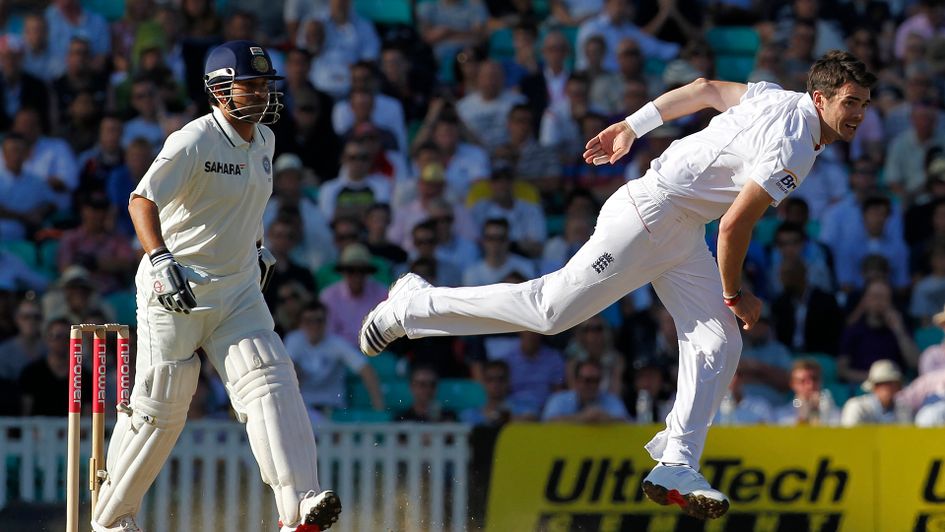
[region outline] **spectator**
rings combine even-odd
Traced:
[[[458,218],[457,214],[467,214],[463,208],[450,205],[445,199],[439,198],[430,202],[429,209],[429,219],[435,222],[437,246],[435,252],[436,258],[440,261],[451,264],[461,271],[465,265],[471,264],[479,258],[479,251],[473,241],[469,239],[458,229],[454,230],[455,225],[466,224],[467,222],[456,223],[457,219],[464,220],[463,216]],[[472,223],[468,221],[467,230],[471,228]]]
[[[333,239],[333,251],[336,256],[340,256],[344,249],[354,243],[364,243],[364,228],[359,219],[350,217],[338,217],[331,224]],[[326,287],[342,278],[336,269],[337,263],[335,260],[326,263],[316,271],[316,282],[319,287]],[[371,256],[371,261],[377,272],[371,277],[388,286],[392,280],[391,276],[390,265],[386,260]]]
[[[325,216],[314,199],[305,189],[305,170],[301,158],[293,153],[284,153],[276,157],[273,167],[274,180],[273,193],[268,202],[263,217],[264,225],[268,228],[278,217],[279,212],[286,208],[295,210],[300,215],[301,234],[295,236],[298,243],[292,254],[299,261],[300,265],[315,270],[334,258],[332,247],[332,234]]]
[[[909,251],[901,235],[887,236],[885,229],[891,217],[892,209],[890,200],[883,196],[874,196],[863,202],[862,209],[862,218],[866,236],[866,240],[842,241],[834,251],[836,262],[837,279],[841,289],[847,292],[864,287],[864,279],[860,272],[863,260],[869,255],[879,255],[885,257],[891,266],[893,286],[898,290],[905,290],[909,283]]]
[[[395,140],[388,131],[377,127],[372,122],[363,122],[352,128],[349,138],[363,143],[372,158],[372,173],[384,176],[394,186],[408,179],[408,171],[403,153],[398,151]]]
[[[773,419],[773,413],[770,402],[761,396],[745,393],[743,387],[742,359],[729,386],[729,392],[723,399],[712,424],[727,425],[753,425],[770,423]]]
[[[23,45],[19,38],[10,33],[0,37],[0,86],[4,95],[3,104],[0,108],[0,130],[6,130],[10,128],[13,118],[20,109],[30,108],[38,112],[44,127],[50,127],[51,98],[44,79],[33,75],[25,70],[23,66]]]
[[[792,363],[791,354],[786,346],[774,338],[771,326],[771,317],[767,307],[763,307],[761,315],[755,325],[749,330],[743,332],[744,346],[738,368],[739,375],[738,396],[755,396],[761,398],[768,404],[779,404],[789,389],[789,373]],[[736,397],[736,402],[741,399]]]
[[[506,129],[506,119],[513,106],[524,102],[524,98],[517,93],[505,88],[503,71],[501,65],[494,61],[485,61],[479,68],[476,85],[476,91],[463,97],[456,105],[456,110],[464,123],[484,147],[492,149],[508,141],[508,133]]]
[[[567,60],[570,53],[570,44],[565,36],[559,30],[552,30],[545,34],[542,42],[540,71],[525,77],[519,82],[519,90],[525,96],[534,118],[540,117],[548,106],[564,101],[565,97],[565,84],[571,73]],[[533,125],[536,130],[538,125],[536,121]]]
[[[666,418],[671,410],[675,399],[671,389],[672,385],[668,378],[666,366],[658,359],[650,356],[645,356],[634,359],[632,377],[632,388],[628,390],[628,395],[634,408],[635,422],[642,424],[653,423]]]
[[[295,261],[291,254],[300,242],[300,236],[296,229],[296,225],[288,213],[276,217],[266,231],[266,246],[277,260],[264,296],[271,310],[275,310],[278,297],[282,290],[283,285],[290,283],[297,283],[310,293],[316,293],[316,286],[311,271]]]
[[[911,204],[922,190],[926,182],[926,154],[931,148],[945,149],[945,139],[937,130],[937,111],[932,104],[925,102],[918,102],[911,107],[911,128],[896,136],[889,148],[884,174],[884,179],[894,193],[907,204]]]
[[[49,47],[49,33],[45,18],[40,13],[27,13],[23,19],[23,50],[24,54],[23,65],[23,70],[33,76],[47,83],[51,82],[57,75],[55,62]]]
[[[544,242],[547,236],[544,213],[538,205],[515,198],[513,194],[513,185],[514,177],[513,170],[509,168],[498,168],[493,171],[490,181],[491,197],[476,203],[471,210],[471,215],[476,225],[484,231],[487,220],[503,219],[508,222],[508,236],[518,252],[527,257],[535,257],[540,256]]]
[[[404,112],[404,117],[407,124],[415,124],[423,119],[430,102],[434,73],[429,72],[415,64],[415,57],[407,57],[407,51],[402,46],[390,45],[382,49],[379,67],[382,75],[384,92],[399,101]]]
[[[339,165],[338,158],[334,155],[327,157],[323,154],[338,154],[341,150],[341,143],[332,126],[329,114],[332,99],[323,93],[305,89],[295,91],[293,98],[294,107],[290,109],[290,120],[279,121],[276,126],[278,140],[277,153],[291,153],[300,157],[305,168],[311,168],[320,183],[338,176]],[[314,145],[319,145],[318,151],[310,148]]]
[[[557,270],[564,266],[587,241],[593,232],[594,224],[593,218],[582,214],[569,213],[565,216],[563,234],[551,238],[545,243],[541,259],[542,273],[549,273]]]
[[[135,235],[134,230],[127,207],[128,202],[132,192],[148,170],[154,158],[153,148],[149,141],[143,138],[135,138],[128,144],[124,154],[124,163],[113,169],[108,176],[104,189],[111,204],[118,207],[115,223],[117,231],[127,236]]]
[[[945,306],[945,242],[939,240],[929,254],[929,263],[930,273],[916,282],[911,295],[909,314],[920,326],[924,327],[932,324],[932,317]],[[945,219],[945,203],[940,210]]]
[[[465,46],[478,44],[484,40],[484,32],[488,14],[484,6],[479,2],[468,0],[436,0],[418,5],[416,14],[420,35],[424,42],[432,47],[438,63],[448,62],[452,58]]]
[[[286,41],[289,43],[295,43],[301,22],[312,19],[320,19],[325,17],[329,12],[329,0],[287,0],[283,6],[283,19],[286,31]]]
[[[515,406],[509,401],[509,367],[504,361],[495,360],[485,362],[482,371],[482,381],[486,397],[486,403],[481,407],[468,409],[460,413],[460,421],[476,426],[499,427],[514,419],[523,419],[523,416],[514,414]]]
[[[335,269],[343,276],[341,280],[324,288],[320,295],[320,301],[332,310],[328,323],[328,332],[344,339],[353,345],[357,345],[359,329],[364,316],[387,296],[387,287],[367,276],[377,270],[373,263],[370,253],[362,243],[352,243],[343,250]]]
[[[160,124],[163,112],[157,93],[155,85],[149,78],[137,78],[132,85],[132,95],[131,106],[135,116],[126,122],[123,133],[122,144],[126,149],[131,140],[139,137],[144,138],[150,142],[154,153],[159,152],[165,140],[165,134]]]
[[[333,410],[347,408],[346,374],[348,370],[359,376],[370,396],[372,407],[376,410],[384,410],[384,403],[377,375],[365,356],[342,338],[326,332],[327,308],[315,300],[304,308],[301,315],[299,328],[287,334],[285,338],[286,350],[294,363],[299,377],[299,384],[303,399],[313,421],[329,418]]]
[[[524,78],[537,75],[540,67],[535,45],[537,38],[537,27],[529,22],[515,23],[512,29],[513,57],[499,61],[503,68],[505,84],[506,88],[518,87]]]
[[[14,317],[17,330],[16,335],[0,343],[0,382],[15,383],[19,379],[24,367],[42,358],[45,353],[45,346],[42,327],[43,317],[39,303],[35,299],[25,298],[17,305]]]
[[[122,136],[123,122],[121,118],[114,114],[106,114],[98,121],[98,134],[96,143],[90,148],[81,153],[78,158],[79,176],[79,190],[105,189],[110,173],[123,164],[124,154],[120,142]]]
[[[565,387],[565,366],[563,358],[558,351],[543,345],[541,335],[530,331],[518,332],[519,343],[504,358],[510,369],[511,399],[522,406],[524,411],[539,415],[551,394]],[[598,380],[595,384],[595,388],[599,387],[599,372]]]
[[[577,373],[577,366],[586,361],[591,361],[598,365],[601,372],[600,385],[600,391],[609,393],[618,398],[622,396],[623,388],[623,377],[625,369],[625,361],[620,352],[615,349],[612,330],[602,315],[592,317],[575,327],[575,334],[565,350],[567,358],[566,373],[568,377],[568,389],[577,390],[579,386],[573,381]]]
[[[386,233],[391,224],[392,213],[389,205],[385,203],[376,203],[369,207],[365,214],[363,224],[366,229],[365,243],[372,255],[386,260],[393,265],[397,266],[402,265],[407,261],[408,255],[400,246],[388,240]]]
[[[899,406],[895,399],[896,395],[902,388],[902,375],[895,363],[889,360],[877,360],[871,364],[868,377],[862,386],[867,395],[857,396],[849,399],[844,406],[842,412],[841,424],[846,427],[851,427],[866,424],[874,424],[911,423],[912,416],[906,405]]]
[[[586,360],[577,363],[574,369],[574,380],[571,389],[554,393],[548,400],[542,412],[542,421],[567,421],[592,424],[629,421],[630,417],[622,401],[615,395],[601,389],[602,369],[596,361]]]
[[[782,55],[784,89],[804,91],[806,84],[806,73],[815,60],[814,48],[817,38],[817,32],[816,21],[802,20],[795,20],[785,43],[785,49]]]
[[[107,78],[93,68],[90,44],[86,38],[74,38],[69,44],[66,59],[65,68],[61,75],[55,78],[52,85],[56,98],[56,111],[59,118],[58,129],[65,125],[64,120],[68,114],[68,110],[80,93],[87,92],[92,94],[94,105],[97,111],[101,111],[105,108],[107,92]]]
[[[660,78],[644,71],[645,62],[639,45],[635,39],[629,37],[620,40],[615,51],[618,68],[614,75],[608,76],[600,76],[592,80],[590,90],[590,100],[598,104],[609,114],[616,114],[634,111],[626,108],[623,96],[630,82],[641,82],[640,88],[643,92],[643,102],[648,101],[647,94],[660,94],[664,92],[665,88]],[[587,43],[594,42],[592,37]]]
[[[329,53],[335,53],[345,58],[348,64],[352,65],[359,61],[377,61],[380,50],[380,41],[373,24],[356,13],[351,4],[351,0],[329,0],[328,14],[322,19],[324,26],[326,48]]]
[[[464,201],[472,183],[478,180],[487,178],[490,173],[490,161],[486,151],[474,144],[462,140],[462,124],[452,107],[447,110],[447,104],[441,99],[435,99],[431,104],[429,112],[416,136],[414,143],[417,149],[429,140],[439,151],[439,156],[445,169],[447,196],[451,201],[460,202]]]
[[[21,416],[53,416],[61,418],[67,414],[67,403],[61,399],[68,395],[70,353],[69,340],[70,322],[66,319],[58,318],[50,321],[45,327],[44,336],[46,345],[45,356],[26,365],[23,369],[18,383],[21,393]],[[91,391],[89,386],[91,379],[83,380],[82,393],[86,395]]]
[[[815,30],[816,38],[811,41],[812,52],[815,57],[819,57],[831,50],[845,48],[840,28],[833,20],[824,16],[820,9],[820,3],[816,0],[795,0],[789,4],[783,4],[777,20],[776,41],[783,42],[787,40],[794,34],[799,22],[809,24]]]
[[[436,275],[432,283],[437,286],[460,286],[461,278],[461,271],[454,263],[442,261],[436,257],[437,235],[436,221],[428,220],[414,226],[411,232],[412,236],[412,249],[411,260],[425,259],[434,262]]]
[[[616,50],[618,44],[622,39],[631,38],[638,42],[645,57],[668,61],[677,57],[680,48],[678,44],[662,41],[653,36],[668,18],[679,18],[674,4],[666,4],[670,12],[666,12],[661,5],[661,12],[642,29],[633,23],[633,7],[628,0],[604,0],[604,10],[598,15],[582,23],[577,35],[577,50],[583,50],[586,39],[599,34],[604,37],[608,50]],[[604,65],[607,70],[613,71],[617,70],[616,55],[607,58]],[[579,71],[585,67],[585,60],[580,54],[577,59],[576,67]]]
[[[273,316],[275,324],[275,331],[283,338],[287,333],[296,329],[300,326],[300,322],[302,310],[314,300],[314,293],[308,290],[301,284],[296,281],[289,281],[280,286],[273,311]]]
[[[64,272],[69,266],[80,265],[89,271],[90,279],[101,294],[108,294],[128,286],[137,267],[140,256],[132,248],[127,238],[116,233],[111,219],[114,215],[107,197],[103,191],[87,193],[78,203],[80,218],[80,226],[64,232],[59,243],[57,261],[59,272]]]
[[[941,5],[934,0],[922,0],[917,3],[917,8],[910,17],[906,18],[896,29],[893,53],[896,58],[901,60],[906,54],[906,41],[911,36],[916,36],[922,40],[926,40],[945,31],[943,14]]]
[[[588,165],[581,160],[572,162],[564,167],[566,183],[575,190],[587,190],[595,202],[602,202],[621,186],[625,185],[628,180],[638,178],[648,167],[653,157],[649,157],[655,147],[662,144],[661,138],[671,135],[674,140],[679,137],[677,127],[670,125],[663,125],[650,132],[645,143],[635,143],[629,155],[613,165]],[[591,138],[607,124],[608,118],[596,112],[587,112],[580,121],[581,138]],[[642,82],[631,82],[626,85],[626,91],[642,90]]]
[[[111,48],[111,35],[106,20],[100,15],[92,11],[83,8],[79,0],[53,0],[44,12],[49,31],[49,48],[55,64],[57,74],[63,71],[70,44],[76,37],[89,41],[93,70],[103,72]]]
[[[808,205],[810,219],[814,220],[819,222],[828,208],[842,200],[848,193],[849,170],[838,145],[824,147],[820,155],[816,158],[809,175],[813,180],[804,187],[799,187],[792,197],[803,199]],[[861,126],[857,126],[858,133]]]
[[[919,375],[924,375],[940,369],[945,369],[945,337],[942,342],[928,347],[921,354],[919,360],[918,369]],[[932,324],[937,327],[945,329],[945,304],[939,312],[932,316]]]
[[[565,88],[566,97],[564,101],[551,106],[546,110],[542,117],[539,136],[540,143],[557,151],[563,164],[574,162],[578,158],[586,141],[583,137],[580,125],[581,120],[588,112],[601,112],[591,104],[589,97],[589,80],[582,72],[570,75]]]
[[[535,269],[533,264],[523,257],[510,252],[509,234],[510,230],[508,221],[502,218],[485,220],[483,225],[482,234],[480,243],[483,251],[483,256],[481,260],[467,266],[463,273],[463,286],[481,286],[499,282],[507,275],[512,272],[517,272],[527,278],[535,278]]]
[[[877,166],[871,159],[861,158],[854,161],[849,176],[848,192],[840,201],[826,208],[821,218],[819,240],[828,246],[835,258],[846,242],[865,242],[868,237],[864,224],[862,208],[867,199],[880,195],[876,176]],[[903,217],[901,207],[897,204],[893,204],[890,216],[883,229],[884,238],[892,240],[903,235]],[[906,237],[911,233],[907,230]]]
[[[426,144],[417,149],[431,154],[431,159],[421,156],[424,162],[415,183],[416,197],[398,208],[393,214],[393,220],[388,230],[388,237],[409,252],[414,251],[410,231],[416,224],[433,217],[433,210],[439,205],[440,213],[448,211],[445,215],[458,219],[457,232],[463,231],[460,236],[465,237],[466,233],[475,234],[475,227],[467,210],[461,205],[451,205],[444,195],[446,190],[445,173],[442,165],[439,161],[439,151],[434,145]]]
[[[873,362],[882,359],[892,360],[898,367],[917,368],[919,354],[917,347],[905,326],[902,316],[892,303],[892,292],[888,283],[882,280],[873,280],[866,285],[863,296],[848,319],[848,324],[841,335],[838,360],[838,376],[849,383],[862,383],[868,376],[867,372]]]
[[[349,216],[361,218],[369,206],[375,203],[386,203],[390,201],[391,190],[390,183],[382,176],[371,173],[371,156],[363,142],[352,141],[345,144],[341,167],[338,177],[322,184],[319,193],[319,202],[322,213],[326,219]]]
[[[910,247],[910,254],[913,262],[927,260],[928,244],[933,239],[945,236],[945,213],[936,212],[945,201],[945,152],[930,150],[928,155],[927,178],[923,194],[918,197],[905,213],[905,229],[904,236]],[[913,266],[912,271],[918,271]]]
[[[13,324],[13,313],[14,309],[13,298],[14,292],[29,290],[40,292],[44,291],[49,283],[46,276],[25,263],[21,258],[4,249],[0,249],[0,340],[13,335],[15,328]],[[9,330],[5,325],[9,324]]]
[[[413,401],[411,407],[394,415],[395,421],[432,423],[457,421],[457,415],[451,410],[444,408],[436,399],[438,377],[435,371],[428,367],[422,366],[415,366],[411,369],[410,378],[410,390]]]
[[[58,135],[68,143],[74,153],[80,153],[90,148],[96,141],[98,135],[99,117],[99,110],[90,91],[82,91],[77,93],[66,111],[65,120],[60,123]]]
[[[519,178],[535,184],[541,190],[547,193],[560,189],[562,169],[554,150],[538,143],[535,137],[533,125],[535,121],[530,107],[525,104],[518,104],[511,109],[508,115],[506,125],[508,133],[508,142],[496,148],[493,153],[493,158],[503,160],[514,169],[515,175]]]
[[[40,113],[34,109],[23,107],[16,113],[11,130],[22,136],[27,142],[27,157],[23,168],[46,181],[55,194],[55,206],[61,210],[67,210],[70,203],[70,193],[78,187],[78,169],[74,154],[68,144],[62,139],[43,135]]]
[[[48,319],[64,318],[70,323],[90,323],[86,320],[89,315],[98,313],[104,315],[109,323],[113,322],[113,312],[102,301],[99,293],[91,278],[89,271],[80,265],[71,265],[62,272],[55,289],[46,292],[41,299],[44,316]]]
[[[767,276],[770,285],[769,294],[780,294],[783,290],[780,273],[782,263],[787,262],[794,263],[803,261],[807,274],[807,286],[829,293],[834,293],[834,285],[833,274],[828,263],[829,253],[821,243],[808,239],[804,227],[790,222],[783,222],[776,230],[774,236],[774,244],[768,266],[769,270]]]
[[[840,423],[840,413],[831,395],[822,388],[822,370],[820,364],[812,359],[799,359],[794,362],[791,371],[791,389],[794,394],[793,398],[790,402],[775,410],[774,417],[777,423],[783,425],[811,425],[834,426]]]
[[[370,121],[377,126],[389,129],[396,139],[397,143],[396,149],[402,153],[407,153],[408,149],[407,136],[403,109],[399,101],[380,92],[380,82],[374,64],[366,61],[360,61],[351,65],[350,69],[352,93],[357,92],[374,94],[374,102],[370,114]],[[343,135],[351,129],[357,122],[351,100],[340,100],[334,105],[331,116],[334,130],[338,135]]]
[[[290,71],[294,73],[293,78],[299,81],[303,81],[313,89],[320,91],[334,99],[338,100],[342,99],[347,95],[351,88],[350,66],[345,56],[336,49],[330,51],[325,45],[325,34],[323,21],[315,18],[306,20],[299,47],[287,51],[287,82]],[[291,105],[291,91],[286,98],[287,105]],[[291,88],[294,83],[287,83]]]
[[[184,32],[187,37],[194,41],[215,39],[222,33],[222,21],[216,12],[214,2],[210,0],[182,0],[181,4],[181,8],[184,18]]]
[[[24,240],[40,227],[47,215],[54,211],[54,205],[57,198],[46,182],[40,177],[30,172],[25,166],[28,154],[28,143],[22,135],[15,133],[9,133],[4,138],[2,144],[2,166],[0,166],[0,240]]]
[[[894,93],[892,98],[885,97],[880,91],[881,103],[890,100],[884,112],[884,131],[886,143],[891,143],[898,137],[914,128],[915,110],[920,107],[934,107],[934,125],[935,129],[934,136],[939,137],[945,133],[945,112],[933,104],[938,98],[938,93],[929,70],[925,64],[925,43],[919,40],[920,51],[917,58],[918,64],[910,67],[896,63],[901,66],[901,71],[896,74],[892,82],[896,86],[904,86],[902,92]],[[928,116],[923,116],[924,122],[923,126],[928,127]],[[886,150],[888,158],[891,147],[887,145]],[[886,90],[887,94],[895,89]],[[912,179],[918,179],[913,176],[908,176]]]

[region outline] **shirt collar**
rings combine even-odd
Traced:
[[[244,140],[226,119],[224,113],[217,106],[213,106],[212,111],[212,119],[225,137],[232,147],[247,147],[251,142]]]
[[[821,127],[820,118],[811,97],[808,93],[805,92],[798,103],[798,107],[804,117],[806,123],[810,132],[815,151],[818,155],[823,150],[824,146],[820,144],[821,134]]]

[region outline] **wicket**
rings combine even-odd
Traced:
[[[104,450],[104,442],[106,389],[107,332],[115,332],[117,336],[116,346],[117,356],[117,407],[119,411],[130,412],[130,367],[129,330],[128,325],[112,324],[99,325],[91,324],[71,325],[70,338],[70,373],[68,423],[67,477],[66,481],[67,511],[67,532],[79,532],[79,473],[82,394],[83,334],[89,332],[93,334],[92,429],[92,447],[89,465],[89,489],[91,493],[91,508],[94,512],[98,499],[99,489],[106,476]]]

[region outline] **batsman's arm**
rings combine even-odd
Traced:
[[[129,203],[129,214],[134,226],[139,240],[145,252],[150,255],[152,251],[160,247],[167,248],[162,236],[158,208],[154,202],[142,196],[134,195]]]
[[[723,290],[722,296],[738,318],[745,322],[745,329],[751,328],[760,315],[761,305],[760,301],[750,293],[742,292],[741,283],[741,273],[754,226],[771,203],[773,199],[762,187],[752,180],[748,180],[730,208],[720,220],[717,255]]]

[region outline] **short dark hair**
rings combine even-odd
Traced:
[[[815,91],[819,91],[829,98],[833,96],[840,87],[847,83],[852,82],[860,86],[870,89],[877,83],[876,75],[868,71],[866,65],[849,52],[838,50],[833,50],[828,52],[817,61],[811,68],[808,76],[807,91],[811,96]]]
[[[880,206],[884,207],[887,211],[891,211],[892,206],[891,201],[888,197],[880,195],[875,195],[867,198],[864,202],[862,208],[863,212],[871,208]]]
[[[785,233],[791,233],[799,235],[806,240],[806,233],[804,227],[799,224],[792,222],[782,222],[777,228],[775,232],[775,242],[777,239],[777,235]]]
[[[503,218],[489,218],[484,222],[483,227],[483,231],[486,226],[495,226],[503,228],[507,234],[510,229],[510,225],[507,219]]]
[[[486,361],[483,365],[483,375],[487,371],[495,369],[498,369],[502,371],[508,376],[510,371],[509,366],[504,360],[498,359]]]
[[[577,378],[580,376],[581,370],[585,367],[589,366],[597,368],[602,374],[603,370],[603,366],[598,362],[594,360],[588,359],[578,361],[574,368],[574,377]]]
[[[307,312],[312,312],[321,311],[327,313],[328,311],[327,307],[319,300],[316,298],[311,301],[304,306],[301,311],[302,313]]]

